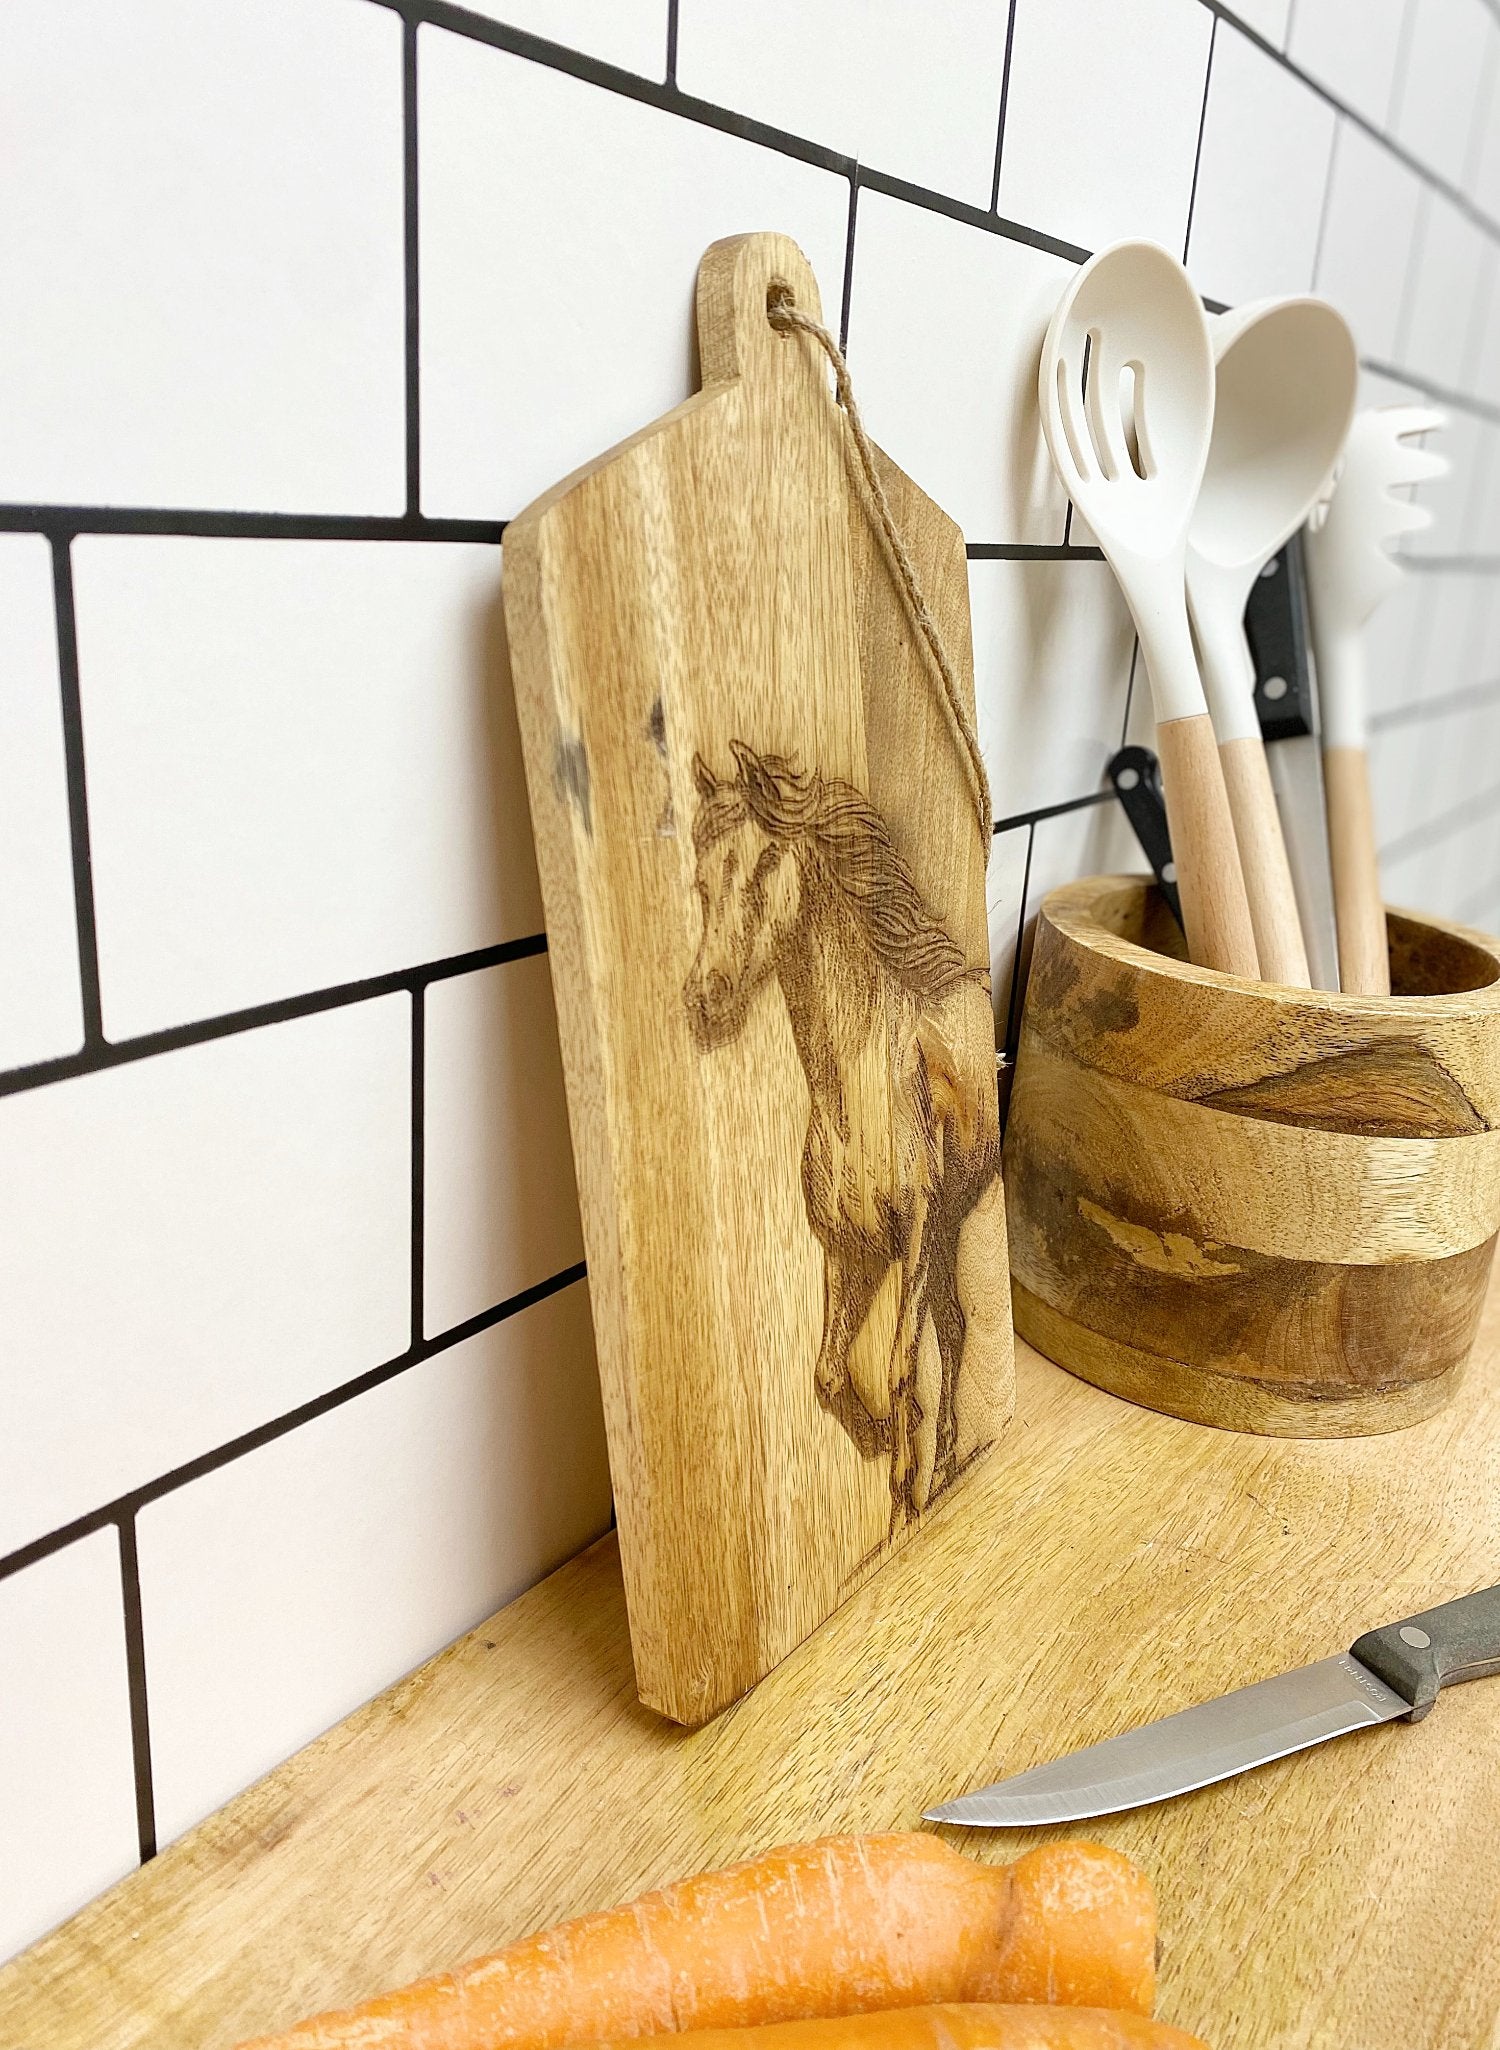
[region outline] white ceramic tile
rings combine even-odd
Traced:
[[[684,90],[859,159],[891,175],[985,207],[990,201],[1006,38],[1006,9],[990,0],[946,0],[938,7],[916,0],[758,0],[755,6],[726,5],[724,0],[679,0],[677,82]]]
[[[1414,0],[1410,30],[1398,70],[1392,117],[1394,135],[1414,155],[1453,184],[1460,184],[1468,167],[1481,88],[1487,88],[1492,18],[1484,0]]]
[[[0,1944],[0,1962],[36,1939],[135,1866],[138,1847],[118,1538],[113,1526],[75,1542],[0,1583]]]
[[[1293,61],[1378,128],[1384,129],[1388,121],[1407,11],[1407,0],[1297,0],[1286,49]]]
[[[1134,632],[1113,574],[1104,562],[973,561],[970,576],[979,736],[987,758],[996,817],[1069,800],[1097,786],[1109,756],[1121,743]]]
[[[1479,681],[1489,604],[1496,584],[1493,577],[1460,571],[1427,572],[1411,574],[1406,580],[1434,586],[1423,617],[1423,630],[1413,665],[1409,700],[1441,699],[1473,688]],[[1379,642],[1386,630],[1386,607],[1369,639]]]
[[[1339,122],[1327,208],[1318,253],[1315,290],[1338,306],[1351,323],[1361,354],[1389,363],[1395,361],[1422,186],[1415,174],[1395,155],[1349,120]]]
[[[1024,896],[1030,828],[1024,825],[1009,829],[995,836],[988,865],[986,886],[993,1006],[997,1047],[1004,1048],[1008,1026],[1013,977]]]
[[[659,78],[665,75],[668,0],[464,0],[467,11],[528,31],[556,44],[587,53],[646,77]]]
[[[0,218],[0,379],[8,420],[0,445],[0,499],[360,512],[397,512],[404,501],[401,23],[396,13],[355,0],[135,0],[127,7],[53,0],[47,6],[7,7],[0,22],[0,123],[8,158]]]
[[[1500,405],[1500,257],[1491,255],[1488,288],[1482,292],[1483,305],[1476,326],[1475,342],[1467,373],[1469,388],[1475,396],[1492,406]]]
[[[832,173],[426,25],[419,31],[423,505],[428,514],[492,517],[516,514],[548,485],[682,400],[694,389],[692,308],[696,270],[706,246],[725,235],[775,226],[800,242],[818,275],[826,307],[836,317],[841,296],[848,207],[848,183]]]
[[[586,1287],[581,1282],[143,1509],[138,1534],[158,1829],[170,1839],[598,1535],[609,1521],[609,1489]]]
[[[1231,304],[1265,295],[1306,291],[1312,278],[1336,116],[1324,100],[1222,19],[1215,41],[1188,261],[1195,281],[1206,296]]]
[[[1423,695],[1426,678],[1425,650],[1429,644],[1434,604],[1438,596],[1438,580],[1428,575],[1408,574],[1381,606],[1363,637],[1368,709],[1373,716],[1413,702]]]
[[[77,615],[104,1016],[108,1036],[119,1037],[458,954],[540,930],[541,911],[512,695],[500,640],[500,553],[494,546],[102,536],[76,543]]]
[[[1419,218],[1412,289],[1396,350],[1399,366],[1448,390],[1466,390],[1487,304],[1495,256],[1493,241],[1439,191],[1428,192]]]
[[[859,204],[849,338],[850,363],[866,425],[879,443],[978,542],[1062,542],[1068,504],[1042,441],[1036,391],[1041,342],[1053,309],[1074,268],[1065,260],[879,193],[862,192]]]
[[[410,1194],[410,1000],[403,993],[173,1052],[0,1101],[0,1300],[6,1307],[0,1399],[0,1555],[402,1351],[409,1338]]]
[[[1475,465],[1474,490],[1465,524],[1465,552],[1492,556],[1500,555],[1500,428],[1492,423],[1470,422],[1467,431],[1481,447]]]
[[[1118,801],[1112,795],[1098,803],[1037,821],[1034,830],[1018,969],[1023,1006],[1035,935],[1036,915],[1047,894],[1064,883],[1087,876],[1118,873],[1148,873],[1148,866]]]
[[[1196,0],[1034,0],[1017,10],[1001,164],[999,212],[1090,250],[1129,236],[1147,236],[1180,252],[1184,246],[1213,16]]]
[[[0,535],[0,1070],[75,1051],[82,1042],[82,1019],[50,546],[41,535]]]
[[[1278,48],[1284,48],[1292,0],[1238,0],[1233,11],[1239,19]]]
[[[431,984],[425,995],[424,1323],[428,1335],[440,1333],[566,1268],[584,1257],[548,958],[540,955]]]
[[[1481,87],[1479,104],[1464,187],[1479,208],[1495,221],[1500,221],[1500,20],[1490,30],[1489,70]]]

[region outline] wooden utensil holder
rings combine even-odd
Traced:
[[[1393,996],[1361,997],[1250,982],[1188,964],[1179,931],[1156,889],[1137,877],[1084,879],[1050,893],[1040,911],[1004,1148],[1015,1328],[1038,1349],[1082,1378],[1156,1410],[1221,1427],[1284,1436],[1364,1435],[1396,1429],[1431,1415],[1452,1395],[1475,1336],[1500,1221],[1500,945],[1471,930],[1394,911],[1388,914]]]

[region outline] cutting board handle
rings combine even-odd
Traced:
[[[814,352],[799,345],[796,337],[774,330],[767,316],[767,291],[774,281],[791,286],[796,305],[821,323],[823,317],[817,281],[806,256],[791,238],[778,233],[760,232],[728,237],[711,245],[701,261],[697,281],[696,309],[702,385],[706,389],[742,379],[757,384],[779,379],[826,378]]]

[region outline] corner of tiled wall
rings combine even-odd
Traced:
[[[1027,922],[1053,883],[1136,859],[1100,772],[1122,737],[1148,731],[1129,624],[1107,570],[1050,478],[1034,419],[1034,351],[1058,286],[1085,252],[1127,231],[1168,242],[1213,302],[1316,288],[1348,310],[1374,398],[1431,394],[1449,410],[1453,468],[1376,645],[1374,767],[1391,895],[1500,926],[1500,14],[1476,0],[766,0],[133,0],[16,0],[0,14],[0,399],[0,1630],[0,1955],[11,1952],[606,1526],[609,1496],[542,916],[497,619],[503,522],[542,487],[688,393],[695,262],[717,235],[775,225],[802,242],[843,322],[865,413],[876,435],[968,533],[981,723],[998,813],[989,889],[998,1041],[1013,1045]]]

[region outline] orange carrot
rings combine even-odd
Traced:
[[[1082,1842],[1034,1849],[1010,1866],[990,1867],[963,1856],[934,1836],[917,1833],[832,1838],[773,1850],[751,1863],[687,1879],[626,1906],[566,1923],[460,1968],[246,2046],[243,2050],[552,2050],[592,2041],[764,2024],[947,2002],[1044,2002],[1150,2011],[1154,1995],[1155,1909],[1150,1882],[1119,1852]]]
[[[971,2003],[901,2008],[876,2013],[775,2024],[741,2030],[708,2030],[594,2046],[595,2050],[656,2050],[1208,2050],[1200,2039],[1174,2027],[1125,2010],[1028,2004]]]

